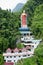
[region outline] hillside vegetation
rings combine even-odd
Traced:
[[[13,48],[17,47],[16,46],[16,42],[18,38],[20,33],[19,34],[18,28],[19,30],[19,19],[20,15],[19,17],[18,13],[11,13],[10,11],[6,10],[7,11],[0,9],[0,53],[4,52],[8,47]]]
[[[34,16],[32,22],[32,26],[31,26],[33,31],[35,35],[35,37],[40,38],[42,38],[43,40],[43,4],[41,5],[40,5],[35,9]]]
[[[17,47],[16,43],[19,38],[20,38],[20,34],[19,29],[21,21],[20,20],[20,16],[23,10],[25,9],[28,16],[27,15],[27,20],[28,28],[30,26],[36,38],[40,38],[43,39],[43,0],[28,0],[28,1],[20,12],[14,12],[16,13],[9,11],[11,10],[7,11],[9,10],[2,10],[0,7],[0,65],[3,65],[3,55],[2,57],[3,51],[4,53],[6,49],[10,47],[10,48],[14,49],[13,48]],[[43,43],[41,43],[37,49],[35,51],[35,55],[33,57],[22,60],[18,61],[17,65],[43,65]],[[19,46],[18,45],[18,47],[19,47]]]

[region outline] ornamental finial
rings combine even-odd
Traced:
[[[23,10],[23,13],[25,13],[25,10]]]

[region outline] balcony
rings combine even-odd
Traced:
[[[28,41],[32,41],[34,39],[31,35],[30,37],[25,37],[21,38],[21,41],[28,42]]]

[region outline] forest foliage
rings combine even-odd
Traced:
[[[16,12],[14,13],[14,12],[12,12],[10,10],[8,11],[8,10],[3,10],[0,8],[0,54],[2,54],[3,52],[5,52],[6,49],[10,47],[10,48],[15,48],[17,46],[16,43],[18,39],[20,38],[20,32],[19,32],[20,23],[21,23],[20,16],[23,10],[25,10],[27,14],[27,24],[28,24],[28,27],[31,27],[31,28],[36,38],[40,38],[43,39],[43,0],[28,0],[27,3],[24,5],[23,9],[20,12]],[[43,46],[41,45],[42,46],[38,48],[36,53],[38,54],[38,56],[37,56],[37,60],[36,60],[36,56],[34,58],[31,59],[30,57],[29,59],[25,59],[25,60],[23,60],[23,62],[24,64],[21,64],[21,65],[43,65],[43,61],[42,61],[43,55],[39,55],[39,52],[41,52],[41,54],[43,54],[43,51],[42,50],[43,48],[42,48]],[[0,62],[0,65],[3,65],[3,56],[2,55],[0,55],[0,61],[2,61]],[[21,63],[22,61],[19,61]],[[26,60],[26,62],[25,61]],[[32,61],[32,60],[34,60]],[[30,61],[28,62],[28,61]],[[33,62],[31,63],[31,62]],[[19,47],[19,46],[18,46]],[[18,64],[17,65],[18,65]],[[20,64],[19,64],[20,65]]]
[[[19,30],[19,23],[20,25],[19,21],[20,23],[19,16],[21,16],[17,13],[13,13],[7,10],[6,11],[1,9],[0,10],[0,53],[4,52],[6,49],[10,47],[11,48],[15,48],[16,46],[16,42],[19,36],[19,33],[20,35],[18,28]]]

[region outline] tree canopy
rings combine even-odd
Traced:
[[[34,16],[32,22],[32,26],[31,26],[34,33],[37,38],[42,38],[43,40],[43,4],[41,5],[40,5],[35,9]]]
[[[30,26],[32,30],[35,35],[36,38],[40,38],[43,39],[43,0],[28,0],[26,4],[24,5],[23,9],[19,12],[14,12],[16,13],[9,11],[11,10],[7,11],[9,10],[2,10],[0,7],[0,55],[1,53],[0,58],[0,65],[3,65],[3,58],[2,53],[5,52],[6,49],[10,47],[11,48],[19,47],[20,49],[20,45],[22,49],[23,46],[21,44],[17,45],[16,44],[17,41],[20,37],[19,26],[20,28],[20,16],[23,10],[26,10],[27,16],[27,20],[28,28]],[[35,54],[37,54],[33,57],[28,59],[26,59],[19,61],[17,65],[43,65],[43,45],[42,45],[38,47],[38,50],[37,48]],[[41,56],[40,54],[41,52]]]

